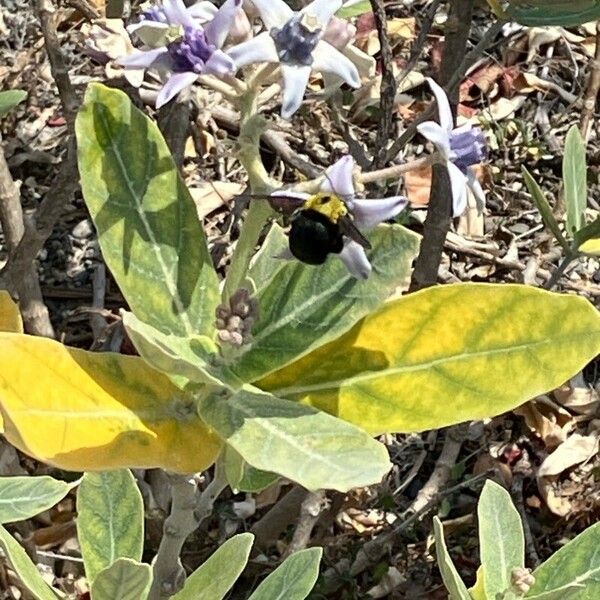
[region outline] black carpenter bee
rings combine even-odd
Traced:
[[[290,224],[289,237],[289,250],[295,258],[307,264],[314,265],[320,265],[324,263],[330,253],[340,254],[344,246],[344,236],[356,242],[366,249],[371,249],[371,244],[354,224],[352,215],[345,201],[333,193],[319,192],[305,199],[289,195],[281,194],[260,197],[269,201],[272,207],[284,215]]]

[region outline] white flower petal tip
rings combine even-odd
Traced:
[[[338,255],[352,276],[357,279],[364,280],[368,279],[372,271],[372,267],[366,255],[364,248],[355,241],[351,240],[346,243],[341,253]]]
[[[153,66],[159,58],[169,52],[166,48],[159,48],[147,51],[138,51],[129,55],[117,59],[116,63],[123,67],[140,68],[149,68]]]
[[[310,66],[298,66],[282,65],[282,73],[284,85],[282,102],[281,115],[284,119],[289,119],[298,109],[302,105],[303,98],[308,82],[311,70]]]
[[[456,165],[451,162],[447,162],[447,167],[451,185],[452,195],[453,216],[456,217],[461,216],[465,211],[467,207],[467,201],[468,197],[467,186],[468,181],[466,176]]]
[[[222,76],[229,74],[233,74],[236,70],[236,66],[232,58],[220,50],[216,50],[205,64],[203,71],[207,74]]]
[[[426,78],[427,81],[436,99],[438,110],[440,125],[444,131],[446,131],[449,135],[453,128],[454,124],[454,120],[449,101],[445,91],[431,78]]]
[[[301,14],[305,14],[316,17],[316,18],[322,27],[326,27],[333,16],[343,5],[343,0],[315,0],[300,10]]]
[[[353,179],[354,160],[352,156],[346,155],[334,163],[326,172],[324,181],[321,186],[321,191],[332,193],[342,198],[352,208],[353,198],[355,191]]]
[[[208,42],[218,48],[222,47],[235,19],[237,11],[241,8],[243,0],[227,0],[219,9],[215,16],[205,27],[206,38]]]
[[[424,137],[433,143],[442,155],[444,159],[448,160],[451,152],[451,143],[450,134],[437,123],[433,121],[427,121],[417,126],[417,131]]]
[[[252,0],[252,2],[260,14],[260,16],[266,27],[268,29],[275,27],[282,27],[294,14],[293,10],[282,0]]]
[[[322,40],[317,43],[313,55],[313,62],[312,67],[315,71],[327,73],[339,76],[342,79],[350,86],[356,88],[360,88],[362,84],[358,70],[352,61],[330,44]]]
[[[171,75],[159,93],[156,102],[156,109],[160,108],[166,104],[176,96],[180,92],[194,83],[197,78],[197,74],[189,72],[185,72],[181,73],[175,73]]]
[[[401,196],[395,196],[390,198],[380,199],[355,199],[353,202],[352,212],[354,216],[356,226],[362,231],[367,231],[375,227],[382,222],[390,220],[406,209],[409,203],[408,198]]]

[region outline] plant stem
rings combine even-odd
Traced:
[[[260,137],[265,128],[265,121],[257,114],[258,106],[257,100],[261,77],[265,73],[264,69],[258,73],[248,85],[248,92],[240,97],[241,111],[241,117],[238,158],[248,174],[250,188],[253,193],[268,194],[279,186],[278,182],[271,179],[265,168],[260,155]],[[244,281],[250,261],[263,228],[269,217],[275,214],[268,202],[264,201],[251,202],[241,230],[227,275],[223,292],[223,299],[225,303]]]
[[[559,264],[557,268],[553,273],[551,277],[544,286],[545,289],[550,290],[556,285],[572,261],[578,257],[579,252],[570,250],[572,251],[567,252]]]
[[[180,556],[185,540],[212,512],[214,502],[227,485],[224,469],[218,462],[215,466],[214,478],[204,491],[198,496],[197,483],[193,477],[178,475],[173,475],[171,492],[172,498],[171,511],[164,524],[162,538],[154,562],[152,587],[146,600],[159,600],[172,596],[182,588],[185,582],[185,572],[180,560]]]

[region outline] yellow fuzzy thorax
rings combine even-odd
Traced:
[[[339,219],[347,215],[348,211],[347,207],[341,198],[333,194],[325,192],[320,192],[308,198],[303,207],[305,209],[312,209],[322,214],[336,224],[339,220]]]

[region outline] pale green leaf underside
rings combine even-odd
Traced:
[[[194,203],[172,159],[167,146],[155,123],[134,107],[123,92],[97,84],[90,84],[76,124],[80,173],[84,197],[97,229],[104,259],[115,277],[132,310],[138,318],[164,332],[185,337],[195,335],[214,335],[214,310],[219,301],[218,282],[208,251],[204,234]]]
[[[77,523],[78,535],[88,581],[93,582],[98,573],[111,565],[119,558],[129,558],[137,561],[141,560],[143,547],[143,500],[132,473],[126,469],[92,473],[86,473],[78,490],[77,503],[78,518]]]
[[[246,566],[254,538],[251,533],[244,533],[235,536],[228,540],[222,545],[199,567],[188,578],[183,589],[173,597],[173,600],[222,600],[231,588]]]
[[[149,592],[152,580],[152,569],[150,565],[126,558],[120,558],[106,568],[99,572],[94,581],[91,590],[92,600],[144,600]]]
[[[297,552],[289,557],[272,573],[263,581],[250,597],[249,600],[304,600],[309,594],[317,580],[322,552],[322,548],[311,548]]]
[[[275,472],[296,482],[311,490],[325,488],[347,491],[353,487],[364,486],[379,482],[390,467],[387,451],[384,446],[357,427],[309,407],[276,398],[268,394],[244,390],[226,399],[215,394],[204,399],[200,407],[200,417],[252,466],[258,469]]]
[[[524,25],[531,26],[572,26],[600,19],[600,0],[509,0],[511,4],[507,12],[509,17]]]
[[[68,483],[60,481],[48,476],[34,477],[24,476],[16,477],[0,477],[0,523],[12,522],[25,520],[52,507],[65,497],[70,490],[79,483]]]
[[[23,90],[9,90],[0,92],[0,118],[24,100],[27,96],[27,92]]]
[[[597,600],[600,596],[600,523],[596,523],[587,529],[553,555],[533,572],[536,582],[525,597],[537,600],[550,600],[561,597],[580,600]]]
[[[573,125],[567,134],[563,159],[563,171],[565,202],[567,213],[567,230],[572,234],[585,226],[585,212],[587,205],[587,175],[585,143],[577,127]]]
[[[509,493],[503,488],[489,479],[483,488],[478,505],[478,516],[481,563],[485,570],[484,587],[487,597],[494,598],[499,594],[507,592],[511,586],[511,575],[514,568],[524,568],[524,538],[520,516],[513,504]]]
[[[418,251],[419,236],[398,225],[382,225],[368,236],[374,248],[368,253],[374,269],[368,280],[360,281],[351,276],[338,258],[331,255],[325,265],[314,267],[295,261],[285,261],[273,258],[281,250],[282,236],[275,226],[249,272],[249,278],[255,283],[260,306],[260,316],[252,331],[254,340],[232,369],[243,381],[252,382],[333,339],[345,332],[360,319],[380,305],[395,290],[408,282],[411,264]]]
[[[23,548],[8,532],[4,527],[0,526],[0,547],[8,559],[13,569],[36,600],[57,600],[58,597],[45,582],[37,568],[33,563]]]
[[[444,536],[442,523],[437,516],[434,516],[433,521],[437,562],[438,567],[447,590],[449,594],[450,600],[471,600],[471,597],[454,564],[448,552]]]

